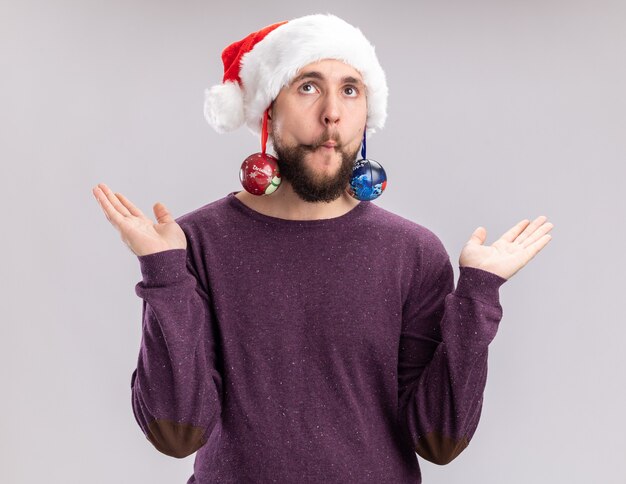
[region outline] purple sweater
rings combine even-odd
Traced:
[[[468,445],[480,418],[487,373],[488,346],[496,334],[502,315],[498,289],[507,279],[483,270],[462,266],[456,290],[451,260],[439,238],[427,228],[366,201],[339,217],[320,220],[287,220],[261,214],[244,205],[233,193],[175,219],[187,236],[187,249],[173,249],[138,257],[143,278],[134,289],[143,302],[143,327],[138,362],[131,379],[133,413],[141,429],[156,450],[179,459],[197,452],[190,483],[421,483],[421,475],[416,454],[436,464],[447,464]]]

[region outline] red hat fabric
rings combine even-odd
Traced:
[[[242,82],[239,75],[241,58],[246,54],[260,41],[264,39],[267,34],[288,21],[283,21],[269,26],[250,34],[246,37],[238,41],[231,44],[224,49],[222,53],[222,59],[224,67],[224,71],[223,82],[233,81]]]

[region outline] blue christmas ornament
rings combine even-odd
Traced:
[[[364,159],[360,159],[355,162],[352,177],[350,183],[350,193],[352,197],[364,201],[370,201],[375,199],[380,196],[386,187],[387,181],[386,173],[381,164],[374,160]]]
[[[367,159],[366,152],[366,131],[364,131],[361,150],[361,158],[355,162],[349,188],[348,190],[351,196],[362,201],[370,201],[375,199],[382,194],[386,187],[387,181],[386,173],[381,164],[374,160]]]

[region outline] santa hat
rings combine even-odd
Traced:
[[[224,68],[223,83],[205,90],[204,115],[209,124],[219,133],[231,131],[245,124],[255,134],[260,134],[264,112],[278,95],[282,87],[287,86],[303,66],[324,59],[341,60],[359,71],[366,87],[368,112],[366,125],[368,135],[385,126],[388,91],[384,72],[379,63],[373,47],[358,28],[331,14],[315,14],[273,24],[249,35],[225,48],[222,53]]]

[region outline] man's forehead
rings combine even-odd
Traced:
[[[322,80],[330,80],[335,78],[344,82],[363,83],[363,79],[361,73],[356,69],[343,61],[334,59],[325,59],[308,64],[299,69],[294,77],[289,84],[292,84],[304,78],[314,78]]]

